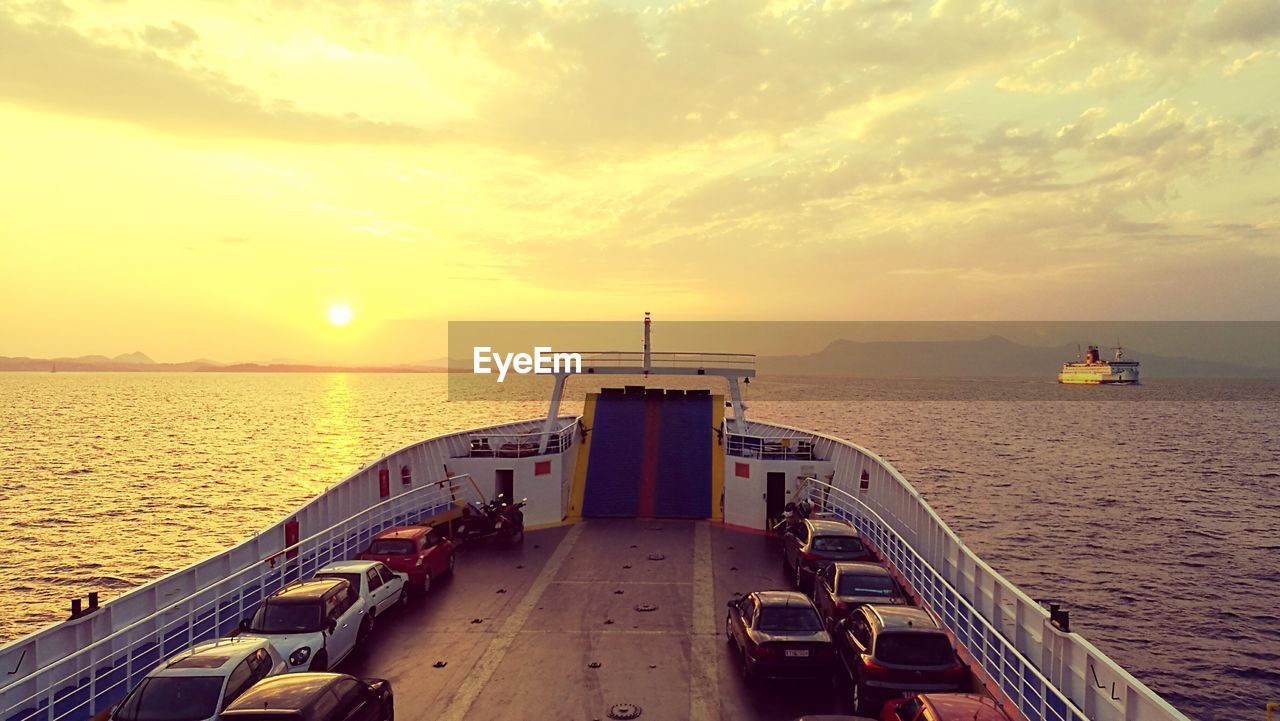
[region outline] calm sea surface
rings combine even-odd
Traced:
[[[1263,702],[1280,700],[1280,443],[1280,402],[1176,400],[1167,387],[1152,402],[1030,400],[753,402],[754,417],[831,433],[868,447],[894,463],[977,553],[1035,598],[1064,600],[1077,630],[1181,709],[1192,716],[1211,717],[1238,708],[1237,718],[1262,718]],[[277,374],[0,374],[0,643],[64,617],[69,599],[95,589],[109,597],[242,540],[370,460],[406,444],[443,433],[540,415],[546,408],[537,402],[447,402],[445,377],[437,375]],[[1000,397],[985,382],[970,382],[975,398]],[[927,397],[939,381],[918,381]],[[750,387],[763,398],[768,380]],[[579,412],[581,402],[565,404],[564,412]]]

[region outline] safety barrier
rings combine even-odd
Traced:
[[[216,638],[232,630],[248,608],[285,583],[305,576],[327,562],[354,554],[388,523],[410,522],[433,514],[456,498],[469,501],[475,494],[474,484],[438,484],[457,460],[468,456],[469,436],[517,434],[542,428],[543,420],[534,419],[435,437],[410,444],[359,469],[269,527],[244,542],[111,599],[91,613],[49,626],[0,647],[0,721],[82,721],[119,700],[145,673],[166,658],[204,640]],[[560,428],[576,427],[577,417],[563,416],[557,420]]]
[[[478,500],[471,483],[457,484],[463,475],[410,490],[363,510],[216,583],[179,600],[91,644],[30,677],[17,680],[12,686],[35,680],[41,690],[15,700],[6,699],[5,721],[64,721],[88,718],[113,704],[163,660],[200,643],[230,634],[261,600],[288,583],[305,579],[327,564],[356,557],[379,531],[390,527],[413,524],[456,507],[458,501]]]
[[[878,514],[849,493],[816,479],[809,479],[809,500],[817,508],[823,509],[852,524],[881,554],[938,617],[972,659],[999,688],[1004,697],[1017,708],[1027,721],[1085,721],[1085,714],[1060,691],[949,583],[930,565]]]
[[[468,457],[518,458],[561,453],[572,447],[580,424],[576,420],[561,428],[550,437],[545,450],[540,447],[543,434],[541,429],[523,433],[499,433],[469,434]]]
[[[813,442],[809,439],[777,436],[763,436],[739,434],[729,434],[727,440],[726,451],[728,455],[732,456],[770,460],[812,460],[814,456]]]
[[[1055,627],[1048,611],[984,562],[964,543],[896,469],[875,454],[843,439],[781,425],[752,421],[731,430],[764,437],[808,438],[812,441],[814,458],[830,464],[832,471],[821,490],[855,499],[872,512],[912,551],[902,557],[905,564],[920,560],[944,583],[922,586],[921,594],[932,594],[944,614],[970,614],[964,622],[973,628],[981,627],[1001,638],[1002,654],[1010,654],[1008,663],[1022,674],[1030,673],[1012,660],[1029,665],[1063,697],[1070,700],[1075,710],[1094,721],[1188,721],[1184,715],[1081,636]],[[971,635],[990,647],[996,640]],[[1017,698],[1029,696],[1031,688]]]

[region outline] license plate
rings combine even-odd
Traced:
[[[810,656],[810,650],[785,650],[785,657],[806,658]]]

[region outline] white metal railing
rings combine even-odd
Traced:
[[[874,510],[845,490],[811,477],[807,481],[810,501],[815,506],[853,524],[938,617],[972,659],[998,687],[1007,700],[1015,706],[1028,721],[1085,721],[1086,715],[1063,693],[990,622]]]
[[[231,632],[257,603],[287,583],[307,578],[324,565],[359,554],[376,533],[388,527],[411,524],[453,508],[457,501],[478,500],[472,484],[458,484],[465,474],[408,490],[362,510],[264,559],[125,626],[46,667],[0,687],[4,705],[0,718],[10,721],[64,721],[87,718],[110,706],[160,662],[201,642],[214,639]],[[34,681],[39,690],[11,699],[9,690]]]
[[[769,460],[814,460],[814,448],[812,440],[801,437],[763,436],[736,434],[729,434],[727,438],[726,451],[731,456]]]
[[[1187,721],[1187,717],[1077,633],[1062,632],[1051,625],[1048,611],[988,565],[967,546],[898,471],[876,454],[840,438],[786,426],[752,421],[745,425],[753,434],[811,438],[815,457],[831,465],[830,486],[858,499],[900,537],[963,600],[966,608],[975,612],[1023,658],[1027,660],[1084,714],[1084,718],[1100,721]]]
[[[579,426],[578,419],[550,435],[545,451],[540,447],[544,434],[541,430],[519,433],[473,433],[468,436],[469,444],[468,453],[470,457],[519,458],[560,453],[572,448]]]
[[[679,352],[650,352],[649,357],[650,368],[703,368],[736,369],[754,372],[756,355],[749,354]],[[588,351],[577,353],[581,358],[584,371],[590,367],[611,368],[636,368],[644,366],[644,351]]]

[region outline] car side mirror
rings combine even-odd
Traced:
[[[246,618],[240,620],[238,627],[239,631],[244,632],[248,632],[250,625],[250,620]]]
[[[337,625],[336,621],[332,619],[329,619],[326,625],[326,629],[327,633],[331,635],[335,632]]]

